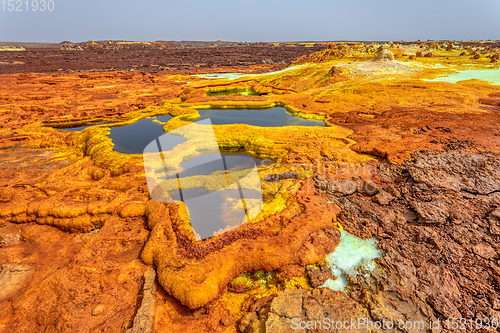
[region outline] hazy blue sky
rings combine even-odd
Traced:
[[[54,10],[50,12],[32,11],[33,0],[29,0],[30,11],[26,11],[26,0],[11,0],[14,7],[24,11],[9,13],[8,0],[0,0],[0,41],[43,41],[47,42],[99,40],[115,39],[152,41],[157,40],[218,40],[245,41],[364,40],[401,40],[454,39],[459,40],[488,39],[500,39],[500,0],[345,0],[341,1],[327,0],[260,0],[246,1],[198,0],[171,1],[139,0],[53,0]],[[41,8],[41,0],[36,0]]]

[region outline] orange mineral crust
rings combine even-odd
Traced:
[[[93,58],[80,65],[67,62],[57,74],[59,62],[35,71],[30,59],[45,59],[39,54],[65,56],[57,50],[30,52],[23,61],[23,52],[8,54],[0,66],[11,66],[0,75],[0,325],[0,332],[264,332],[282,332],[294,315],[315,319],[318,313],[328,313],[335,318],[367,316],[372,320],[415,320],[463,318],[500,318],[500,245],[500,175],[500,105],[499,85],[480,77],[452,82],[438,81],[469,70],[487,73],[498,71],[499,42],[345,43],[321,44],[289,54],[303,55],[287,63],[251,62],[252,66],[210,67],[223,64],[221,48],[199,51],[217,58],[203,64],[178,62],[179,71],[148,68],[147,73],[121,62],[118,71],[103,71],[114,66],[92,67]],[[223,154],[247,154],[272,164],[259,166],[264,205],[257,219],[206,240],[197,241],[182,204],[154,202],[149,194],[142,154],[119,153],[110,133],[114,127],[130,125],[145,119],[164,116],[163,131],[173,130],[199,118],[199,109],[248,109],[260,113],[274,107],[283,107],[290,115],[319,121],[321,126],[292,126],[270,127],[234,123],[212,127]],[[371,274],[346,274],[346,294],[317,288],[329,275],[322,260],[339,245],[339,228],[364,239],[375,237],[383,254]],[[280,45],[260,44],[262,55],[306,47],[299,42]],[[84,52],[68,58],[74,59],[86,54],[107,55],[89,45],[67,45],[62,52]],[[351,190],[330,186],[348,182],[363,185]],[[113,57],[120,56],[122,47],[114,44]],[[347,315],[331,313],[330,309],[342,309]],[[91,126],[72,132],[64,128]],[[190,51],[176,48],[174,54]],[[377,190],[366,191],[366,183]],[[162,49],[150,53],[161,56]],[[149,62],[143,53],[140,61]]]
[[[141,256],[145,262],[156,266],[160,283],[166,291],[178,299],[184,304],[194,309],[207,304],[221,294],[229,282],[244,272],[261,270],[272,271],[284,266],[295,264],[305,265],[321,261],[324,256],[334,250],[339,241],[339,233],[334,227],[335,218],[339,211],[331,210],[325,199],[313,195],[313,188],[299,193],[294,200],[299,206],[293,205],[280,213],[271,216],[260,222],[243,225],[235,231],[231,231],[204,242],[195,242],[192,232],[186,232],[177,214],[170,215],[169,210],[165,205],[150,201],[147,206],[148,224],[153,228],[151,236]]]

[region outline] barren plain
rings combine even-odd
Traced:
[[[132,43],[110,42],[26,46],[25,51],[0,51],[0,332],[321,332],[329,329],[306,326],[292,330],[292,317],[309,323],[327,318],[336,321],[364,318],[373,321],[425,323],[423,327],[380,329],[376,327],[345,330],[351,332],[453,332],[452,319],[466,321],[468,332],[496,331],[492,323],[500,321],[500,83],[486,73],[498,73],[499,44],[495,42],[315,43]],[[201,109],[250,109],[259,112],[280,106],[296,117],[322,120],[326,126],[297,126],[265,127],[237,123],[213,126],[221,151],[250,155],[273,164],[258,167],[265,195],[262,211],[255,220],[205,240],[196,239],[182,205],[151,200],[141,154],[125,154],[115,151],[110,129],[153,117],[172,116],[162,127],[167,132],[193,122]],[[341,291],[318,287],[334,276],[323,260],[342,243],[341,231],[364,240],[375,237],[381,256],[370,271],[359,267],[344,274],[349,285]],[[446,76],[473,70],[485,75],[446,83]],[[439,320],[441,329],[429,327]],[[72,132],[64,129],[89,126]]]

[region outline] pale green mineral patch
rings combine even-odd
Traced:
[[[377,241],[375,237],[364,240],[350,234],[344,230],[340,230],[341,234],[340,243],[336,249],[325,258],[325,263],[331,270],[338,279],[333,280],[332,278],[328,279],[321,287],[325,287],[337,291],[344,291],[345,287],[349,284],[346,277],[346,272],[350,275],[360,274],[360,272],[371,272],[376,268],[373,259],[382,257],[383,253],[376,248]]]
[[[440,77],[431,79],[425,81],[440,81],[444,82],[455,83],[466,80],[475,79],[489,82],[493,84],[500,85],[500,69],[496,68],[494,69],[472,70],[467,70],[456,73],[454,73],[444,77]]]

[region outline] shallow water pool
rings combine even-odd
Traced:
[[[299,126],[324,126],[325,124],[323,120],[309,119],[294,116],[281,107],[275,107],[270,109],[233,110],[229,109],[215,109],[199,110],[200,117],[198,120],[210,118],[213,125],[237,124],[245,124],[264,127]],[[166,115],[143,119],[129,125],[110,128],[110,137],[114,145],[114,150],[121,153],[132,154],[141,154],[149,143],[164,134],[163,125],[173,117]],[[185,141],[183,137],[176,137],[169,141],[173,145],[169,149],[176,145]],[[89,125],[81,127],[64,129],[68,131],[79,131],[95,125]],[[103,125],[111,125],[109,124],[100,124]]]
[[[164,134],[163,128],[164,124],[154,121],[155,119],[164,123],[171,119],[172,116],[167,115],[165,116],[158,116],[140,120],[132,124],[128,125],[110,128],[110,137],[113,142],[115,151],[128,154],[136,154],[143,153],[144,148],[153,140]],[[63,129],[67,131],[78,131],[97,125],[89,125],[80,127]],[[171,141],[173,145],[184,142],[185,138],[179,137],[178,138],[177,142],[175,138]],[[111,125],[109,124],[99,124],[102,125]]]
[[[184,203],[189,215],[190,223],[195,233],[195,237],[200,240],[206,239],[234,228],[253,219],[262,210],[262,195],[256,167],[262,163],[260,159],[253,158],[246,154],[237,155],[231,154],[222,154],[218,155],[199,155],[184,162],[181,167],[162,179],[160,186],[164,189],[168,189],[169,196],[178,203]],[[252,179],[255,183],[252,188]]]
[[[259,93],[255,91],[252,89],[227,89],[229,90],[213,91],[209,91],[207,92],[207,96],[212,96],[210,97],[217,96],[234,96],[238,95],[243,96],[259,96],[266,95],[266,93]]]
[[[465,80],[476,79],[489,82],[496,85],[500,85],[500,69],[486,69],[482,70],[466,70],[456,73],[451,74],[447,76],[430,79],[425,81],[436,81],[454,83]]]
[[[301,65],[296,65],[298,66],[292,66],[281,70],[270,72],[258,74],[256,73],[221,73],[205,74],[201,74],[193,75],[193,76],[202,78],[213,79],[223,79],[221,78],[231,79],[231,80],[240,78],[244,77],[260,75],[270,75],[282,73],[287,71],[301,67]]]
[[[145,148],[149,143],[165,133],[163,129],[164,124],[160,123],[154,121],[154,118],[148,118],[136,122],[130,125],[110,128],[110,138],[112,139],[114,146],[114,150],[121,153],[132,154],[142,154]],[[175,137],[169,142],[173,145],[170,149],[177,144],[187,141],[181,137]],[[166,122],[172,118],[171,116],[161,116],[155,118],[159,121]]]
[[[284,108],[278,107],[260,110],[256,109],[246,110],[210,109],[204,110],[198,110],[200,116],[199,120],[210,118],[213,125],[236,124],[246,124],[255,126],[268,127],[295,126],[325,126],[324,121],[320,120],[302,118],[288,113]]]

